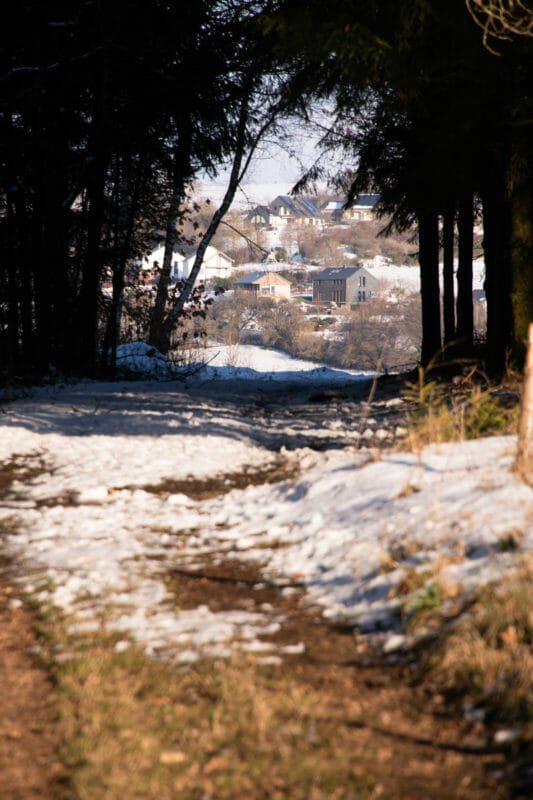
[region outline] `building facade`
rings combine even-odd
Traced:
[[[319,304],[330,304],[342,305],[369,301],[379,291],[379,280],[363,267],[335,267],[325,269],[313,278],[313,302]]]

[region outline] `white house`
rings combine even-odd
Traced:
[[[197,280],[197,282],[207,282],[216,278],[228,278],[233,269],[234,260],[213,246],[208,244]],[[197,248],[180,244],[174,246],[171,267],[171,283],[188,278],[192,269],[196,256]],[[143,260],[142,270],[152,270],[156,275],[162,267],[164,256],[164,244],[160,244],[148,255]]]

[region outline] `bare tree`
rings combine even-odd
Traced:
[[[274,124],[278,115],[278,110],[277,106],[271,106],[252,135],[249,128],[256,121],[258,114],[258,109],[252,107],[252,89],[250,88],[244,95],[241,103],[237,127],[233,162],[228,184],[222,203],[215,212],[199,244],[191,271],[171,309],[162,323],[163,332],[158,336],[163,351],[168,350],[171,333],[177,321],[183,313],[185,307],[190,299],[202,265],[206,251],[226,213],[229,209],[233,201],[237,189],[244,177],[257,147],[265,134]]]
[[[533,7],[530,1],[519,0],[466,0],[467,7],[474,20],[483,29],[483,41],[488,50],[496,55],[500,55],[489,43],[489,39],[509,40],[514,36],[522,36],[533,37]]]

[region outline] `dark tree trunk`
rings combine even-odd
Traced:
[[[135,221],[138,213],[141,185],[143,181],[144,171],[140,164],[130,164],[125,168],[126,174],[121,177],[116,175],[117,195],[116,202],[117,206],[114,239],[115,243],[112,284],[112,297],[104,335],[102,349],[102,366],[105,370],[110,366],[113,378],[116,371],[116,352],[119,336],[121,320],[126,267],[131,255],[130,251],[134,232]],[[134,188],[129,189],[132,183]]]
[[[427,366],[441,351],[440,297],[439,282],[439,233],[438,214],[433,211],[423,211],[418,214],[419,255],[421,284],[422,324],[422,337],[421,360],[423,366]]]
[[[512,146],[511,156],[507,182],[509,189],[510,217],[510,253],[512,276],[512,284],[511,299],[513,311],[514,334],[512,354],[516,363],[521,367],[525,358],[529,324],[533,319],[533,150],[530,139],[524,134],[517,134]]]
[[[455,323],[455,302],[454,279],[454,241],[455,219],[455,207],[452,201],[446,207],[443,217],[443,309],[444,335],[444,346],[449,345],[454,341],[456,336]]]
[[[88,183],[88,196],[89,202],[87,226],[87,248],[83,268],[83,273],[78,305],[77,339],[70,367],[77,374],[94,375],[96,356],[98,306],[101,265],[101,240],[104,217],[104,199],[106,168],[103,156],[100,154],[95,156],[90,168],[91,174]]]
[[[174,250],[177,237],[177,226],[180,207],[184,194],[184,183],[181,177],[181,173],[175,160],[173,167],[174,173],[172,177],[173,187],[168,209],[165,236],[165,243],[163,261],[158,283],[155,301],[150,317],[149,344],[156,348],[164,354],[168,353],[171,343],[171,329],[166,323],[165,316]],[[173,159],[177,159],[177,153]]]
[[[532,486],[533,480],[533,323],[528,326],[528,337],[526,359],[524,374],[524,384],[522,393],[517,453],[514,465],[514,469],[525,482]]]
[[[487,369],[490,376],[497,378],[505,372],[507,356],[511,349],[513,337],[512,309],[510,295],[511,272],[510,265],[509,234],[509,206],[504,194],[503,182],[494,179],[485,185],[482,193],[483,213],[483,243],[485,266],[485,280],[484,284],[487,306],[487,329],[486,333]]]
[[[87,244],[78,303],[78,318],[77,333],[71,368],[75,373],[90,375],[95,374],[96,362],[99,294],[102,263],[102,232],[105,218],[106,180],[110,156],[111,136],[109,93],[110,70],[108,53],[110,46],[106,39],[104,6],[97,6],[99,33],[102,38],[99,57],[95,70],[92,117],[86,157],[87,185]]]
[[[473,269],[473,229],[474,223],[473,200],[472,195],[462,197],[458,205],[458,266],[457,279],[458,283],[457,302],[457,341],[458,345],[457,354],[468,357],[472,355],[473,351],[474,332],[473,327],[473,304],[472,291]]]

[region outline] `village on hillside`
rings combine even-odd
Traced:
[[[314,272],[321,266],[320,260],[305,258],[309,249],[309,230],[324,241],[330,241],[332,230],[337,227],[345,228],[359,222],[375,223],[375,208],[379,199],[378,195],[360,195],[350,209],[343,210],[344,200],[327,200],[318,206],[310,198],[279,195],[267,205],[260,204],[231,216],[231,224],[216,239],[218,246],[209,245],[206,250],[197,281],[206,284],[227,281],[225,288],[229,288],[233,276],[239,272],[278,272],[282,269],[305,268]],[[186,244],[177,238],[173,251],[170,278],[172,283],[188,278],[196,257],[197,245]],[[137,281],[145,286],[156,282],[164,257],[164,241],[162,237],[154,247],[138,264]],[[336,302],[340,304],[370,299],[370,288],[363,294],[353,294],[351,283],[349,288],[343,285],[341,292],[338,285],[329,292],[317,290],[312,302]],[[342,267],[353,267],[357,255],[345,249],[334,256],[343,260]],[[244,251],[248,258],[242,259],[243,254],[235,244],[235,237],[245,245]],[[271,293],[279,298],[284,296],[283,291]],[[250,285],[241,282],[237,288]],[[323,266],[340,266],[327,263]],[[267,293],[262,286],[261,294]]]
[[[314,304],[330,308],[370,301],[383,289],[395,288],[407,292],[419,292],[417,244],[412,235],[381,237],[384,224],[376,212],[379,196],[375,194],[360,194],[349,208],[345,208],[345,199],[328,197],[321,202],[311,197],[295,197],[282,193],[267,204],[258,204],[229,213],[205,252],[196,282],[210,288],[217,286],[246,291],[253,295],[285,299],[303,295]],[[156,285],[163,264],[165,245],[162,233],[150,252],[136,262],[130,281],[147,286]],[[171,285],[188,279],[195,261],[198,245],[183,242],[178,235],[173,249],[170,274]],[[473,298],[475,302],[484,302],[482,262],[478,261],[474,271]]]
[[[379,216],[379,195],[360,194],[348,209],[343,199],[329,195],[313,196],[274,195],[269,203],[253,202],[253,189],[246,206],[230,211],[205,251],[195,282],[210,302],[210,310],[186,330],[190,342],[235,344],[242,343],[276,347],[296,357],[307,357],[345,368],[376,369],[379,363],[385,371],[414,367],[420,356],[421,317],[420,304],[420,274],[416,240],[412,234],[381,236],[385,221]],[[146,332],[138,314],[142,292],[156,291],[165,255],[165,240],[161,234],[150,251],[137,261],[125,293],[122,334],[124,341],[145,340]],[[198,201],[195,221],[201,233],[195,237],[178,235],[172,251],[169,280],[171,290],[189,279],[194,266],[201,235],[214,211],[211,203]],[[473,267],[473,302],[475,331],[482,338],[486,323],[483,258],[477,252]]]

